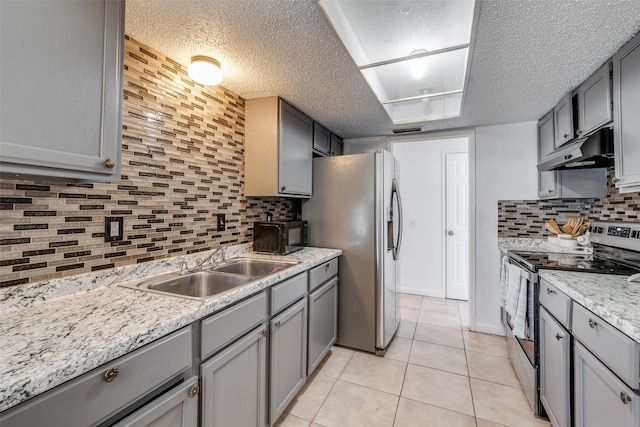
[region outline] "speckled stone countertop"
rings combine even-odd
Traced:
[[[523,238],[498,238],[498,246],[501,251],[515,250],[536,252],[537,251],[546,251],[543,247],[547,240],[545,239]]]
[[[306,248],[284,258],[250,253],[245,255],[252,257],[298,261],[300,263],[277,273],[239,287],[204,302],[134,290],[114,285],[128,280],[139,279],[174,270],[182,259],[163,260],[143,266],[135,266],[106,276],[96,275],[70,279],[83,291],[74,293],[68,290],[72,287],[60,280],[58,284],[65,290],[58,292],[50,282],[28,287],[23,291],[0,294],[2,303],[0,331],[0,412],[7,409],[119,357],[246,297],[340,255],[342,251],[330,249]],[[247,247],[231,248],[232,255],[242,255]]]
[[[539,270],[539,276],[547,281],[569,296],[577,303],[585,307],[636,341],[640,343],[640,282],[627,282],[627,276],[550,270]]]

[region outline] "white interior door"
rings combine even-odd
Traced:
[[[468,259],[469,255],[468,242],[468,184],[469,180],[468,173],[468,153],[445,153],[445,224],[446,238],[445,242],[446,248],[445,268],[446,276],[446,298],[468,300]]]

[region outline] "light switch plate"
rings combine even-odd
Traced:
[[[123,240],[123,217],[105,217],[105,231],[104,235],[105,237],[105,242],[115,241],[119,241]]]

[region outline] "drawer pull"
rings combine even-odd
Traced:
[[[326,264],[325,267],[325,271],[327,271],[329,269],[330,265],[328,264]]]
[[[280,321],[276,321],[275,323],[275,327],[278,328],[280,327]]]
[[[555,293],[555,290],[548,288],[546,290],[547,294],[551,294]]]
[[[630,402],[631,402],[631,398],[626,392],[622,391],[621,393],[620,391],[620,398],[624,405],[625,403],[625,405]]]
[[[200,390],[199,386],[197,385],[196,385],[191,389],[190,389],[189,393],[189,397],[194,397],[198,395]]]
[[[595,329],[597,325],[597,322],[590,318],[588,321],[588,325],[589,323],[590,328]]]
[[[104,373],[104,380],[107,382],[111,382],[118,376],[119,372],[119,368],[118,367],[114,367],[109,369]]]
[[[558,333],[555,335],[555,337],[558,341],[564,337]]]
[[[262,331],[262,336],[266,337],[268,334],[268,330],[266,329]]]

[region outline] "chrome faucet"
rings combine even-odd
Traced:
[[[215,265],[216,261],[216,258],[219,254],[219,258],[218,260],[222,263],[226,262],[225,255],[226,246],[222,246],[217,249],[208,257],[206,257],[199,261],[194,268],[194,270],[200,270],[208,259],[210,265]]]

